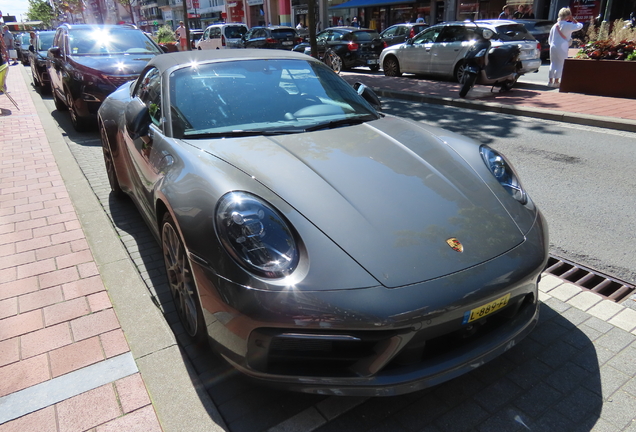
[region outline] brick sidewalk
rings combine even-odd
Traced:
[[[6,84],[19,107],[19,112],[5,96],[0,97],[0,301],[0,431],[82,431],[94,428],[98,431],[160,431],[161,427],[101,278],[74,208],[48,143],[46,135],[19,69],[11,66]]]

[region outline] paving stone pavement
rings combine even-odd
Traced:
[[[636,432],[636,311],[603,299],[551,275],[544,275],[540,286],[541,314],[540,323],[528,338],[502,356],[457,379],[421,392],[390,398],[345,398],[287,393],[259,386],[240,376],[210,352],[196,349],[185,337],[174,312],[164,280],[162,256],[158,247],[130,200],[115,201],[111,198],[97,135],[73,133],[64,113],[53,112],[64,141],[117,235],[116,241],[122,245],[157,308],[161,311],[193,368],[191,387],[202,386],[222,417],[216,424],[231,432],[286,431],[302,432],[317,431],[451,431],[528,430],[537,431],[586,430]],[[49,430],[56,419],[50,415],[59,407],[53,406],[34,413],[43,430]],[[4,423],[0,422],[0,432],[31,429],[17,426],[26,416]],[[17,194],[2,183],[0,212],[8,199],[3,194]],[[151,388],[153,406],[157,409],[161,396],[156,388]],[[170,427],[162,422],[163,430],[196,430],[194,424],[189,428]],[[0,97],[0,109],[14,111],[6,99]],[[18,103],[28,104],[27,90]],[[131,311],[120,311],[114,301],[118,317]],[[5,166],[5,154],[3,149],[0,167]],[[3,115],[0,131],[7,125]],[[6,240],[0,248],[11,248]],[[0,360],[6,351],[0,348]],[[13,300],[5,304],[12,308]],[[0,320],[3,308],[0,302]],[[137,364],[143,361],[135,356]],[[25,337],[33,332],[26,330]]]

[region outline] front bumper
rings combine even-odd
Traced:
[[[309,292],[281,291],[260,291],[237,285],[219,277],[195,259],[192,263],[211,343],[238,370],[251,377],[271,385],[308,393],[355,396],[387,396],[408,393],[438,384],[463,374],[500,355],[517,344],[532,330],[538,319],[538,280],[547,260],[547,228],[539,212],[537,220],[521,245],[485,263],[439,279],[393,289],[380,286],[355,290]],[[466,323],[466,313],[500,298],[510,293],[508,306],[474,322]]]

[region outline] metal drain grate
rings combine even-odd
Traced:
[[[636,286],[627,283],[574,263],[551,255],[549,258],[544,272],[551,274],[585,289],[593,292],[605,298],[618,303],[627,297],[636,290]]]

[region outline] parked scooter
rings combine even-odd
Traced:
[[[521,52],[520,46],[513,44],[507,44],[497,47],[492,47],[490,39],[495,35],[492,30],[484,28],[478,29],[477,33],[482,35],[469,50],[466,54],[465,59],[467,66],[462,88],[459,93],[460,97],[465,97],[467,93],[471,90],[476,82],[491,85],[494,87],[500,87],[500,92],[505,92],[510,90],[517,81],[520,75],[521,63],[519,59]]]

